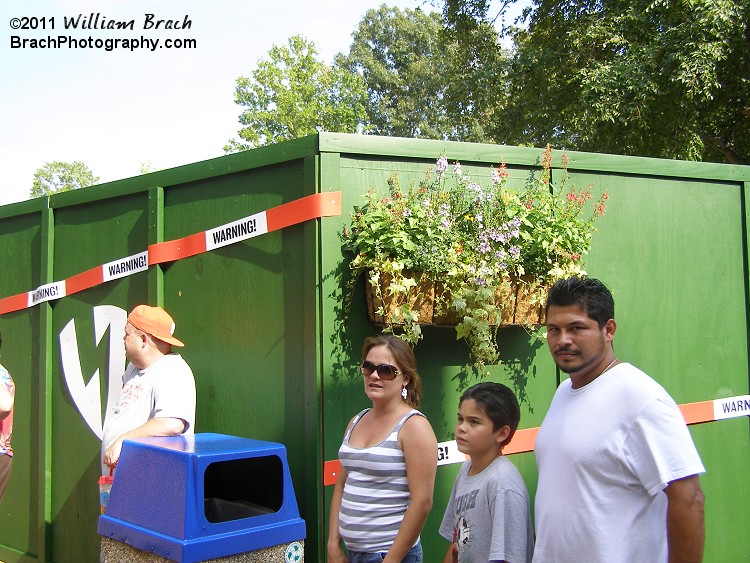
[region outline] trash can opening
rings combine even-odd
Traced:
[[[274,513],[281,509],[284,495],[283,484],[283,465],[281,459],[275,455],[248,458],[209,463],[204,474],[204,508],[206,521],[216,523]]]

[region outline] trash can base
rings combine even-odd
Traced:
[[[303,554],[304,540],[264,548],[249,552],[236,554],[224,557],[207,560],[204,563],[303,563],[304,559]],[[100,563],[168,563],[173,560],[152,553],[146,552],[126,544],[107,537],[102,537]]]

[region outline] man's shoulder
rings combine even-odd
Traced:
[[[645,393],[661,392],[666,394],[666,390],[656,379],[637,367],[629,363],[622,363],[616,367],[621,368],[624,372],[625,377],[615,379],[624,387],[632,389],[634,391],[639,391]]]
[[[148,368],[148,371],[152,373],[154,377],[160,380],[183,380],[188,379],[193,380],[194,378],[191,368],[179,354],[171,353],[162,357]]]
[[[172,352],[161,357],[154,365],[158,364],[160,368],[163,366],[169,366],[170,369],[173,369],[178,366],[183,367],[190,369],[189,366],[185,360],[180,354]]]

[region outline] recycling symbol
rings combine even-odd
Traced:
[[[297,563],[303,561],[303,548],[300,542],[293,542],[286,547],[285,554],[285,561],[289,563]]]

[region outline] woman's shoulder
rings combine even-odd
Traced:
[[[353,416],[350,420],[347,425],[347,430],[351,429],[354,425],[358,423],[361,418],[368,412],[372,409],[368,408],[365,408]]]
[[[403,422],[400,434],[407,436],[413,435],[419,437],[427,436],[435,440],[434,432],[428,420],[425,415],[416,409],[413,409],[404,415]]]
[[[421,417],[426,419],[426,415],[424,415],[421,411],[417,410],[419,409],[411,408],[403,414],[401,420],[405,422],[405,421],[410,419],[416,416]]]

